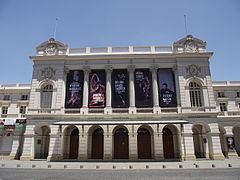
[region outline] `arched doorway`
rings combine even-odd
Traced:
[[[174,147],[173,134],[171,130],[167,127],[164,127],[162,132],[163,134],[163,146],[164,158],[167,159],[173,159],[174,157]]]
[[[69,154],[69,159],[77,159],[78,157],[79,141],[79,131],[76,127],[75,129],[73,129],[70,135],[70,139]]]
[[[103,159],[103,151],[104,147],[103,144],[104,146],[103,139],[104,141],[103,137],[104,139],[103,133],[103,129],[101,128],[97,128],[92,134],[92,150],[91,155],[92,153],[92,159]]]
[[[116,129],[114,133],[114,159],[128,159],[129,157],[129,141],[128,132],[126,128],[121,127],[117,129]]]
[[[199,124],[195,124],[197,125],[194,125],[192,129],[193,133],[194,149],[195,154],[196,158],[206,158],[206,150],[208,141],[206,129],[203,125]]]
[[[239,157],[240,155],[240,126],[235,126],[233,129],[234,138],[235,148],[238,155]]]
[[[137,132],[138,154],[138,158],[141,159],[150,159],[152,158],[151,143],[151,135],[148,129],[144,128],[139,128]]]
[[[35,132],[36,136],[35,134],[35,153],[34,158],[37,159],[47,159],[48,155],[49,148],[50,136],[50,128],[47,126],[43,126],[41,127],[36,129]]]

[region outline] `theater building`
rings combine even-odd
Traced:
[[[240,154],[240,82],[212,82],[209,64],[213,52],[207,52],[205,42],[189,35],[170,46],[123,47],[89,48],[70,48],[66,45],[52,38],[36,47],[36,56],[29,56],[33,63],[33,72],[31,84],[0,84],[0,154],[1,158],[18,159],[22,160],[43,159],[50,161],[68,160],[77,161],[146,161],[193,160],[201,158],[212,159],[237,158]]]

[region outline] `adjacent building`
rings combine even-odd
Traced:
[[[90,160],[107,161],[123,160],[136,161],[144,161],[148,160],[159,161],[174,159],[181,160],[192,160],[200,158],[214,159],[237,158],[240,154],[240,82],[212,82],[209,64],[213,53],[206,50],[206,42],[189,35],[170,46],[122,47],[90,48],[70,48],[66,45],[52,38],[36,47],[36,55],[29,58],[33,61],[33,75],[31,84],[14,84],[0,85],[0,157],[23,160],[44,159],[51,161],[72,160],[86,161]]]

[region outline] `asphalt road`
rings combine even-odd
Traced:
[[[120,180],[178,180],[200,180],[204,179],[209,180],[240,180],[240,169],[192,169],[162,170],[164,169],[158,170],[79,170],[43,169],[6,169],[2,168],[0,171],[0,180],[12,180],[16,179],[17,180],[95,180],[93,179],[100,180],[111,180],[115,179]]]

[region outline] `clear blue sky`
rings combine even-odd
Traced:
[[[56,39],[66,44],[71,48],[90,47],[121,46],[146,46],[150,45],[171,46],[173,42],[182,38],[186,35],[184,25],[184,13],[187,17],[188,33],[207,42],[207,50],[215,53],[211,60],[211,71],[213,80],[240,80],[239,72],[240,62],[240,0],[38,0],[0,0],[0,60],[1,64],[0,75],[0,83],[30,83],[32,75],[32,63],[28,57],[35,54],[35,47],[53,36],[55,19],[59,18]]]

